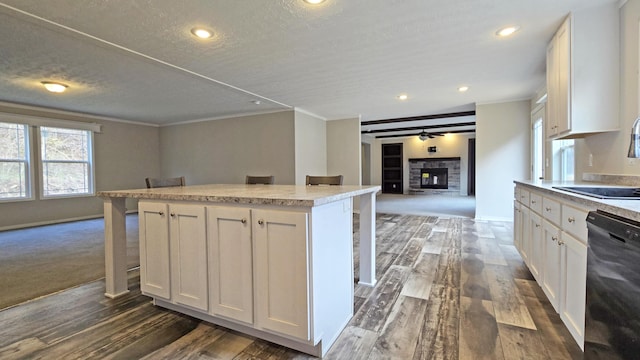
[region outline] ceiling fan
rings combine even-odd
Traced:
[[[428,139],[434,138],[436,136],[444,136],[443,134],[435,133],[428,133],[424,130],[421,130],[423,131],[417,136],[421,139],[420,140],[424,141]]]

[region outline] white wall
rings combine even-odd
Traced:
[[[28,115],[81,122],[93,122],[102,124],[102,133],[94,133],[95,181],[96,191],[138,188],[145,187],[144,177],[159,176],[160,170],[159,127],[87,118],[81,114],[63,113],[42,108],[25,109],[5,105],[0,107],[0,112]],[[103,201],[95,196],[39,200],[40,189],[36,178],[35,200],[4,203],[0,203],[0,228],[10,228],[57,222],[67,220],[103,216]],[[137,209],[137,201],[128,199],[126,207],[130,210]],[[30,151],[37,151],[34,143]]]
[[[324,120],[300,111],[295,111],[295,185],[304,185],[306,181],[306,175],[325,175],[327,172],[327,126]]]
[[[337,175],[341,174],[344,176],[343,185],[361,185],[361,141],[360,118],[352,118],[350,119],[327,121],[327,175]]]
[[[161,172],[163,177],[185,176],[188,185],[215,183],[244,183],[246,175],[274,175],[276,184],[295,184],[295,147],[294,110],[281,112],[223,119],[164,127],[160,131],[160,144]]]
[[[519,101],[505,103],[480,105],[476,106],[476,218],[487,220],[498,220],[511,221],[513,216],[513,180],[524,180],[529,178],[530,148],[530,101]]]

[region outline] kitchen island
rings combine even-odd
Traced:
[[[151,297],[156,305],[173,310],[317,356],[323,356],[353,315],[353,197],[359,197],[360,231],[359,284],[375,286],[375,194],[380,190],[378,186],[214,185],[107,191],[97,193],[104,199],[106,279],[106,296],[113,298],[127,293],[125,198],[139,199],[140,243],[140,279],[142,293]]]

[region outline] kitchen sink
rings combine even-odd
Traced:
[[[601,199],[640,199],[640,188],[622,187],[569,187],[553,186],[554,189],[566,191],[583,195]]]

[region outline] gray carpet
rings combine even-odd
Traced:
[[[105,272],[104,251],[104,219],[94,219],[67,223],[0,232],[0,309],[104,277]],[[127,263],[130,269],[139,265],[138,233],[138,214],[127,215]]]
[[[433,195],[409,195],[381,194],[377,196],[376,205],[376,209],[377,213],[397,214],[446,217],[467,218],[475,218],[475,197],[471,196]]]

